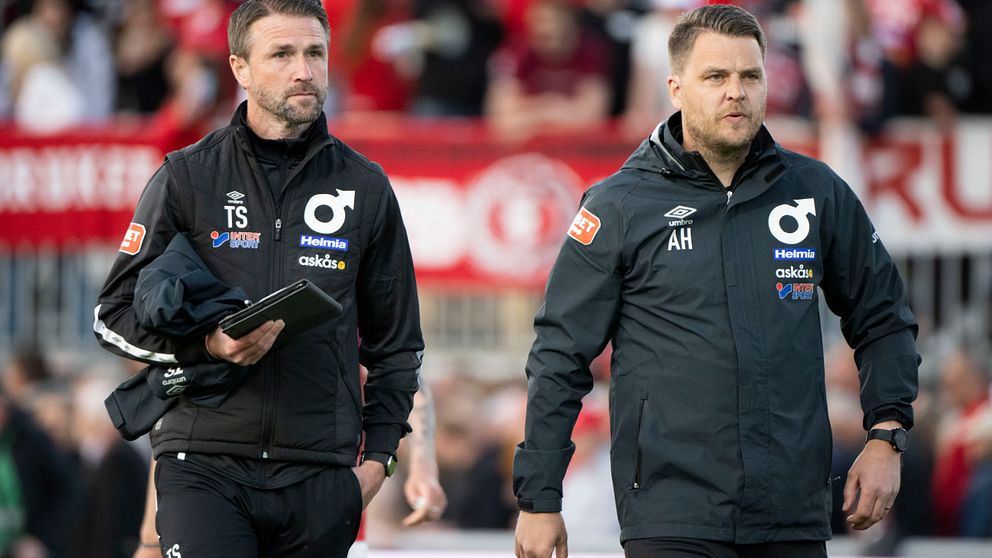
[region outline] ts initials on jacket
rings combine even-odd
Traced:
[[[549,278],[546,301],[535,319],[537,338],[528,359],[529,404],[524,443],[516,451],[513,483],[521,510],[559,511],[562,477],[575,446],[568,440],[583,396],[593,387],[588,363],[612,341],[611,384],[612,472],[622,538],[683,537],[748,543],[829,539],[831,436],[827,415],[818,301],[821,291],[831,310],[841,316],[843,334],[856,351],[860,372],[865,425],[894,418],[910,426],[917,383],[916,326],[901,279],[856,196],[825,164],[780,148],[763,127],[729,190],[723,187],[698,154],[682,151],[679,113],[647,139],[618,172],[587,191]]]
[[[297,166],[286,170],[284,183],[270,186],[249,146],[243,104],[229,126],[211,133],[196,144],[169,155],[142,195],[134,219],[96,307],[95,333],[104,347],[125,357],[148,362],[185,365],[209,361],[202,335],[189,339],[171,339],[150,334],[138,326],[131,301],[138,270],[156,258],[178,232],[188,232],[192,246],[219,280],[245,289],[253,301],[300,278],[307,278],[343,304],[345,314],[274,350],[253,367],[244,383],[218,409],[206,409],[183,399],[151,432],[156,455],[166,452],[194,452],[286,461],[354,466],[363,429],[366,433],[365,450],[394,453],[400,438],[409,428],[407,422],[423,348],[412,260],[396,198],[381,168],[329,135],[323,117],[312,126],[305,156]],[[358,371],[360,360],[370,371],[363,411]]]

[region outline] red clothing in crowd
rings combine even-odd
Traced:
[[[938,449],[934,467],[932,484],[931,488],[936,526],[936,534],[942,536],[954,536],[958,534],[963,502],[972,476],[973,467],[967,456],[968,436],[975,419],[982,415],[992,403],[987,398],[968,407],[957,420],[949,434],[950,439],[943,447]]]
[[[607,79],[609,74],[608,57],[606,49],[602,42],[588,35],[583,35],[578,46],[569,58],[559,61],[544,60],[522,43],[506,48],[497,54],[493,67],[494,77],[512,77],[521,81],[525,94],[558,93],[571,95],[582,80],[589,78]]]
[[[916,33],[919,24],[927,18],[934,18],[963,32],[965,24],[964,12],[954,0],[865,0],[871,18],[872,32],[885,52],[889,60],[898,66],[903,67],[913,64],[917,56]]]

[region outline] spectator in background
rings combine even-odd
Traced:
[[[968,488],[972,481],[975,465],[968,451],[974,432],[992,410],[989,391],[990,384],[989,360],[975,349],[962,346],[951,352],[943,361],[941,373],[941,386],[945,413],[938,431],[935,463],[932,484],[932,498],[936,524],[936,534],[942,536],[957,536],[961,534],[962,521],[970,513],[964,506]]]
[[[928,115],[941,129],[949,129],[953,124],[958,111],[965,106],[971,94],[971,80],[961,50],[963,43],[959,28],[943,19],[927,15],[919,23],[916,30],[917,57],[902,73],[899,90],[902,96],[901,113],[907,115]]]
[[[626,109],[623,119],[624,136],[639,141],[653,130],[657,123],[675,111],[668,94],[667,79],[671,72],[667,57],[662,54],[666,52],[668,37],[678,18],[684,12],[700,6],[703,0],[651,0],[652,10],[639,21],[634,31],[631,50],[631,70]]]
[[[606,480],[611,476],[609,454],[610,431],[609,424],[608,403],[605,390],[595,390],[585,398],[582,409],[578,416],[572,436],[576,449],[563,482],[562,517],[570,527],[573,535],[578,534],[583,538],[593,539],[602,537],[615,538],[621,534],[616,512],[613,488]]]
[[[84,100],[81,92],[72,81],[64,66],[60,62],[58,45],[52,33],[43,25],[31,18],[21,18],[3,35],[2,46],[3,90],[0,94],[0,111],[22,129],[36,133],[53,133],[81,123],[84,118]],[[21,394],[15,387],[12,393],[19,399]]]
[[[965,12],[968,26],[965,36],[965,56],[972,83],[971,96],[966,108],[969,112],[980,113],[992,113],[992,64],[988,64],[992,57],[992,3],[987,0],[958,0]]]
[[[64,557],[69,555],[68,534],[70,530],[72,507],[78,493],[75,476],[67,458],[60,452],[29,415],[22,411],[7,395],[0,393],[0,556],[12,558]]]
[[[166,145],[175,148],[196,141],[203,133],[223,124],[237,100],[238,88],[228,71],[226,23],[228,17],[233,10],[234,4],[225,0],[193,0],[186,3],[170,2],[171,9],[166,12],[166,20],[176,40],[176,48],[165,62],[166,77],[169,84],[169,93],[153,119],[150,128],[150,134],[157,136]]]
[[[422,67],[417,79],[411,110],[413,115],[432,117],[442,116],[465,117],[481,116],[488,79],[487,61],[503,40],[503,30],[492,0],[414,0],[414,23],[419,30]]]
[[[343,92],[343,111],[349,114],[358,115],[374,112],[399,112],[407,110],[412,88],[410,69],[375,51],[373,47],[374,38],[379,31],[387,26],[408,20],[411,12],[410,0],[355,0],[351,15],[347,21],[346,28],[332,39],[331,44],[335,51],[332,60],[339,59],[341,63],[335,64],[340,70]],[[338,3],[343,0],[325,0],[325,4]],[[334,8],[328,7],[329,12]]]
[[[108,419],[102,400],[116,388],[119,379],[111,379],[104,370],[94,370],[83,374],[73,389],[73,429],[79,449],[85,486],[83,499],[72,531],[74,555],[78,558],[128,558],[139,541],[139,527],[145,502],[145,484],[148,472],[147,463],[133,447],[122,439]]]
[[[173,41],[157,8],[155,0],[130,0],[123,5],[123,18],[115,40],[115,58],[117,77],[117,90],[116,111],[142,115],[154,113],[164,102],[168,93],[169,85],[166,68],[166,63],[173,48]]]
[[[40,386],[51,379],[53,375],[47,359],[38,346],[32,344],[23,346],[18,349],[3,370],[1,380],[3,393],[16,404],[22,407],[26,406],[33,395],[38,391]]]
[[[543,132],[565,132],[588,127],[604,122],[609,113],[610,103],[609,72],[607,54],[602,43],[582,31],[576,8],[566,0],[536,0],[528,7],[526,20],[527,30],[525,43],[512,45],[494,56],[485,112],[498,134],[510,141],[524,141]]]
[[[84,109],[81,114],[82,122],[103,122],[111,116],[115,100],[115,77],[113,63],[113,53],[106,33],[84,9],[84,0],[35,0],[30,17],[47,28],[55,38],[59,46],[60,59],[70,79],[81,95]]]
[[[965,537],[992,537],[992,407],[988,407],[985,411],[975,418],[971,429],[966,438],[966,457],[973,465],[972,475],[965,493],[962,518],[959,535]]]

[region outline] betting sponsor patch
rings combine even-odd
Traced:
[[[132,222],[125,234],[120,246],[119,251],[132,256],[138,254],[141,248],[146,231],[145,227],[141,224]]]
[[[574,219],[569,228],[568,235],[583,245],[588,245],[592,243],[601,225],[600,219],[585,208],[581,208],[579,212]]]

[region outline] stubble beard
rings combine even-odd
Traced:
[[[740,133],[741,127],[735,128],[733,133],[729,134],[721,130],[721,122],[717,121],[710,124],[703,124],[692,118],[686,119],[686,134],[694,139],[696,149],[707,158],[712,157],[721,160],[728,160],[743,159],[749,150],[752,142],[756,136],[763,120],[763,111],[760,115],[752,113],[751,117],[741,126],[746,126],[746,133]]]
[[[256,96],[258,105],[288,127],[293,128],[313,123],[321,113],[326,95],[326,91],[311,85],[298,87],[283,94],[278,98],[268,92],[259,91]],[[290,103],[289,97],[300,93],[310,93],[315,95],[313,107],[297,107]]]

